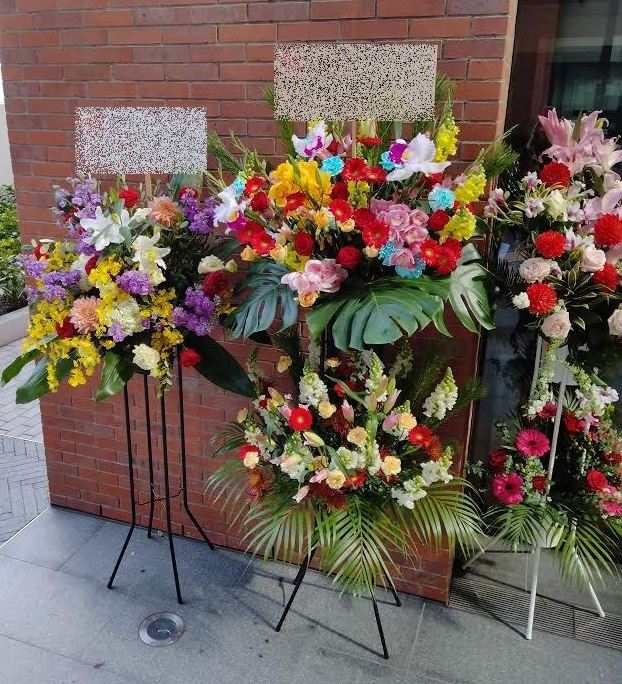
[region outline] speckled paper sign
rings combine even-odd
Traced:
[[[275,84],[275,117],[294,121],[333,120],[363,120],[367,119],[409,121],[432,117],[434,105],[434,90],[436,74],[437,46],[433,44],[399,43],[282,43],[275,46],[274,74]]]
[[[85,107],[76,109],[76,164],[78,172],[114,174],[193,172],[205,170],[207,161],[207,130],[205,110],[201,108],[163,107]]]

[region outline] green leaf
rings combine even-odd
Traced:
[[[415,280],[389,278],[377,281],[370,289],[347,292],[310,310],[307,315],[307,323],[315,338],[332,322],[332,331],[335,344],[339,349],[365,349],[368,345],[393,343],[405,335],[410,336],[416,331],[424,328],[438,315],[449,292],[448,279],[436,280],[423,276]]]
[[[255,399],[256,395],[254,387],[247,374],[235,358],[215,340],[208,336],[198,336],[190,332],[186,337],[186,345],[201,354],[201,360],[195,367],[198,372],[219,387],[228,391]]]
[[[48,359],[45,357],[36,366],[31,376],[16,390],[16,404],[24,404],[37,399],[50,392],[47,376]],[[67,378],[73,365],[72,359],[61,359],[56,365],[56,375],[60,383]]]
[[[225,327],[229,327],[232,338],[243,337],[247,338],[257,332],[267,330],[272,324],[280,309],[282,322],[281,331],[295,324],[297,320],[298,311],[293,292],[288,286],[281,283],[282,276],[289,272],[285,266],[266,262],[259,262],[252,265],[249,270],[249,275],[243,283],[240,289],[247,292],[243,301],[225,321]]]
[[[95,398],[96,401],[100,401],[113,395],[122,390],[134,373],[133,365],[127,357],[112,351],[107,351],[104,357],[100,383]]]
[[[227,260],[235,250],[241,246],[240,241],[236,237],[224,238],[217,246],[216,246],[210,250],[211,254],[218,257],[223,261]]]
[[[37,349],[33,349],[19,356],[10,363],[3,371],[0,380],[0,387],[4,386],[19,374],[24,367],[25,366],[36,358],[40,353]]]
[[[476,333],[478,332],[478,325],[488,330],[494,329],[495,325],[492,319],[492,310],[484,283],[487,273],[481,263],[480,256],[474,244],[468,244],[464,247],[458,267],[452,272],[449,278],[449,295],[448,300],[461,324],[470,331]],[[438,329],[443,333],[446,329],[444,326]]]

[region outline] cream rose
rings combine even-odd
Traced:
[[[622,309],[618,308],[613,313],[609,318],[608,321],[609,330],[610,334],[617,337],[622,335]]]
[[[564,310],[553,313],[543,320],[541,327],[543,334],[552,339],[563,340],[567,337],[571,329],[571,325],[568,312]]]
[[[530,284],[541,281],[551,274],[551,261],[540,257],[535,257],[533,258],[529,258],[522,262],[519,268],[519,273],[522,279]]]
[[[311,291],[309,292],[303,292],[298,295],[298,302],[301,307],[307,308],[312,306],[318,298],[319,294],[318,292]]]
[[[366,443],[368,435],[364,427],[355,427],[348,432],[347,437],[347,441],[359,447],[363,447]]]
[[[157,366],[160,360],[160,355],[155,349],[143,343],[134,347],[133,352],[133,363],[145,371],[153,371]]]
[[[329,401],[324,400],[319,403],[318,408],[318,412],[321,418],[326,419],[330,418],[334,414],[336,410],[336,406],[330,403]]]
[[[255,468],[259,462],[259,455],[258,451],[248,451],[244,457],[243,462],[244,466],[250,469]]]
[[[330,470],[326,478],[326,482],[329,487],[336,490],[341,488],[346,480],[345,476],[341,470]]]
[[[401,461],[397,457],[391,456],[386,456],[382,462],[381,468],[385,476],[389,477],[398,474],[401,470]]]
[[[598,249],[593,245],[588,245],[583,252],[581,264],[581,271],[591,273],[601,271],[606,263],[606,255],[604,251]]]
[[[198,274],[204,274],[219,271],[225,269],[225,264],[221,259],[214,255],[209,255],[202,258],[198,265]]]

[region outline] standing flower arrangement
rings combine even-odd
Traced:
[[[238,422],[222,434],[223,443],[217,453],[232,452],[236,455],[210,478],[207,490],[239,510],[234,520],[241,519],[248,530],[249,547],[255,552],[273,553],[289,560],[296,554],[309,554],[318,546],[321,550],[321,567],[344,587],[358,593],[384,581],[392,545],[411,555],[418,543],[441,544],[444,538],[468,548],[474,543],[479,528],[477,507],[461,489],[462,481],[450,473],[455,448],[443,444],[435,432],[440,421],[471,401],[478,391],[472,386],[460,393],[449,370],[434,388],[439,373],[426,373],[430,381],[424,387],[412,371],[409,348],[405,348],[388,372],[373,351],[327,358],[325,375],[307,363],[297,376],[297,395],[282,394],[264,380],[257,378],[258,398],[238,415]]]
[[[197,190],[188,186],[174,191],[174,184],[164,193],[147,200],[134,189],[117,184],[103,193],[95,179],[70,179],[69,188],[56,187],[54,212],[58,229],[66,231],[66,239],[41,240],[23,258],[24,271],[31,280],[29,291],[31,315],[23,354],[5,369],[1,380],[8,382],[31,360],[40,359],[32,376],[17,391],[17,402],[27,402],[57,388],[65,380],[73,387],[86,383],[103,359],[103,369],[97,397],[101,399],[119,391],[137,369],[157,378],[161,392],[171,385],[171,368],[175,351],[185,347],[180,356],[181,365],[193,366],[217,384],[252,397],[252,388],[241,366],[208,335],[218,326],[218,316],[228,312],[231,288],[223,259],[231,247],[213,234],[213,200],[201,201]]]

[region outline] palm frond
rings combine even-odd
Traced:
[[[555,510],[548,506],[521,504],[510,506],[495,506],[483,516],[489,523],[492,535],[502,535],[502,540],[512,551],[516,551],[521,546],[533,546],[544,537],[554,524],[560,524]]]
[[[205,486],[204,493],[213,497],[215,503],[219,502],[222,510],[227,510],[232,516],[229,520],[231,525],[235,524],[248,510],[248,498],[246,494],[247,490],[248,474],[241,461],[236,459],[224,464],[208,478]]]
[[[220,431],[212,436],[209,443],[217,446],[216,450],[212,453],[213,457],[217,457],[224,453],[231,451],[239,447],[245,441],[244,434],[244,430],[243,426],[237,423],[229,423]]]
[[[410,400],[411,409],[414,413],[431,392],[448,366],[449,356],[437,354],[427,357],[424,366],[420,369],[413,369],[403,385],[408,389],[405,393],[404,398]]]
[[[208,154],[213,154],[216,158],[219,168],[232,174],[236,175],[243,170],[244,165],[240,158],[236,157],[225,145],[223,141],[217,133],[213,131],[208,131],[208,137],[207,148]]]

